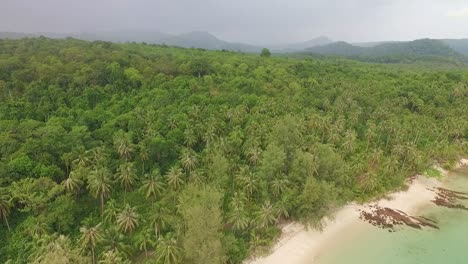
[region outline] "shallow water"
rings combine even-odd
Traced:
[[[468,211],[456,209],[450,209],[430,204],[420,209],[418,214],[436,220],[441,230],[428,229],[420,230],[405,227],[393,233],[375,227],[363,222],[358,223],[349,229],[328,245],[321,255],[310,262],[316,264],[416,264],[468,264]],[[451,173],[449,177],[444,183],[445,188],[458,191],[468,192],[468,169],[464,168]],[[468,201],[459,201],[467,206]]]

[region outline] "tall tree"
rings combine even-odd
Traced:
[[[158,244],[156,250],[156,256],[158,263],[167,264],[174,264],[181,263],[181,257],[182,253],[180,248],[177,243],[177,239],[170,237],[160,237],[158,241]]]
[[[96,263],[95,258],[95,249],[97,244],[101,241],[102,237],[101,228],[101,224],[89,228],[87,227],[82,227],[80,228],[81,238],[81,244],[82,248],[89,249],[91,250],[92,258],[92,263]]]
[[[141,189],[146,199],[150,199],[153,204],[155,200],[155,199],[162,194],[165,188],[165,185],[158,169],[154,169],[150,174],[146,174],[141,187]]]
[[[214,264],[223,263],[225,259],[224,251],[221,243],[222,233],[222,223],[220,206],[221,194],[213,188],[207,186],[203,187],[188,186],[181,195],[179,205],[179,210],[183,217],[186,229],[183,239],[183,247],[186,259],[186,263],[199,263]]]
[[[110,173],[107,169],[103,168],[98,168],[92,172],[88,180],[88,188],[90,192],[95,198],[99,197],[100,201],[101,209],[101,215],[103,218],[104,207],[104,203],[105,199],[109,197],[112,189],[111,186]]]
[[[127,161],[131,158],[131,154],[132,154],[134,150],[134,146],[132,142],[132,139],[130,134],[126,133],[122,130],[119,130],[114,136],[114,146],[116,149],[121,158],[125,159],[125,161]]]
[[[137,176],[136,173],[133,163],[129,163],[127,162],[125,163],[120,165],[116,174],[116,178],[118,182],[119,181],[121,186],[124,190],[124,200],[126,197],[126,193],[132,188],[136,181]]]
[[[166,176],[167,182],[169,187],[174,190],[178,190],[181,186],[185,184],[184,177],[184,176],[181,169],[176,166],[173,166],[169,171]]]
[[[137,228],[139,224],[139,215],[137,212],[135,207],[130,207],[127,203],[125,207],[117,216],[117,224],[119,228],[119,230],[125,233],[131,232]]]
[[[10,232],[10,227],[8,221],[8,217],[10,213],[11,205],[11,196],[10,196],[6,194],[0,194],[0,215],[7,227]]]
[[[67,192],[71,193],[76,196],[79,192],[82,184],[84,183],[79,179],[74,171],[73,171],[69,174],[68,178],[63,181],[62,184]]]

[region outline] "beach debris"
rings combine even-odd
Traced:
[[[405,225],[417,229],[422,229],[422,227],[431,227],[429,228],[440,229],[437,225],[436,221],[420,216],[411,216],[402,211],[393,209],[386,207],[373,206],[369,206],[369,210],[360,210],[360,219],[361,219],[375,226],[384,229],[388,229],[390,233],[396,231],[394,227]]]
[[[434,200],[432,200],[433,203],[439,206],[456,209],[468,210],[468,209],[465,205],[458,203],[459,201],[457,200],[468,200],[468,193],[456,191],[451,190],[439,187],[439,188],[434,189],[437,194],[437,195]]]

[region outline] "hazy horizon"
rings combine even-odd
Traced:
[[[45,0],[40,2],[29,0],[4,0],[0,5],[0,31],[32,33],[42,32],[55,33],[75,33],[84,32],[88,33],[108,31],[158,31],[171,34],[178,34],[196,31],[207,31],[219,38],[231,42],[239,42],[257,45],[276,45],[306,41],[321,36],[328,36],[331,40],[353,42],[405,41],[423,38],[467,38],[468,34],[465,29],[468,22],[468,2],[460,0],[415,0],[410,2],[401,0],[333,0],[329,1],[321,0],[269,0],[245,1],[201,0],[196,2],[185,0],[172,1],[166,0],[151,1],[147,0],[107,0],[97,1],[83,0],[78,2],[69,0]]]

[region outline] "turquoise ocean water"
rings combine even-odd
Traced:
[[[421,208],[418,214],[436,220],[441,230],[428,229],[418,230],[410,228],[403,228],[397,232],[391,233],[386,230],[379,229],[366,223],[362,222],[343,232],[337,240],[331,242],[319,257],[310,263],[319,264],[468,264],[468,211],[440,207],[431,204]],[[464,168],[453,172],[444,183],[444,187],[452,190],[468,192],[468,169]],[[460,201],[464,204],[468,206],[468,201]]]

